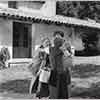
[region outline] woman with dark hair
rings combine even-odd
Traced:
[[[69,85],[71,81],[70,78],[70,74],[68,69],[66,67],[66,70],[64,70],[63,60],[64,54],[63,50],[60,48],[62,47],[64,43],[64,38],[63,40],[64,34],[64,33],[60,31],[61,32],[57,31],[54,33],[54,47],[51,47],[50,50],[50,62],[52,71],[51,72],[51,76],[49,82],[50,86],[49,84],[50,94],[50,99],[67,99],[69,98],[68,89],[68,83]]]

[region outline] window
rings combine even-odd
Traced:
[[[17,1],[8,1],[8,7],[11,8],[17,9]]]
[[[24,34],[23,45],[24,47],[28,47],[28,27],[24,27]]]
[[[13,44],[14,42],[13,46],[15,47],[18,47],[19,45],[19,34],[16,32],[14,35],[14,37],[17,37],[12,41],[14,41]]]

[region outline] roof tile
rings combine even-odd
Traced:
[[[0,16],[10,16],[21,17],[25,17],[33,19],[40,19],[44,21],[59,22],[60,23],[67,24],[71,24],[80,26],[84,26],[96,28],[100,28],[100,23],[97,23],[93,21],[93,22],[88,21],[86,20],[82,20],[75,18],[70,17],[66,17],[58,15],[50,17],[44,16],[43,16],[40,14],[35,12],[34,14],[34,12],[32,13],[33,12],[23,11],[19,9],[5,8],[1,8],[0,6]]]

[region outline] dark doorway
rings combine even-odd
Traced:
[[[31,24],[24,23],[18,22],[13,22],[13,58],[31,58],[31,39],[32,41],[31,37],[32,39],[31,33],[32,35],[32,29]]]

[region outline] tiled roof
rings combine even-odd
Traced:
[[[0,15],[1,17],[5,16],[12,17],[10,16],[16,17],[20,17],[18,18],[22,17],[29,18],[32,20],[38,20],[47,21],[55,23],[68,24],[80,26],[85,26],[89,27],[100,28],[100,23],[97,23],[94,21],[81,20],[76,18],[69,17],[65,17],[58,15],[50,17],[44,16],[38,13],[34,13],[20,10],[16,9],[6,8],[0,8]]]

